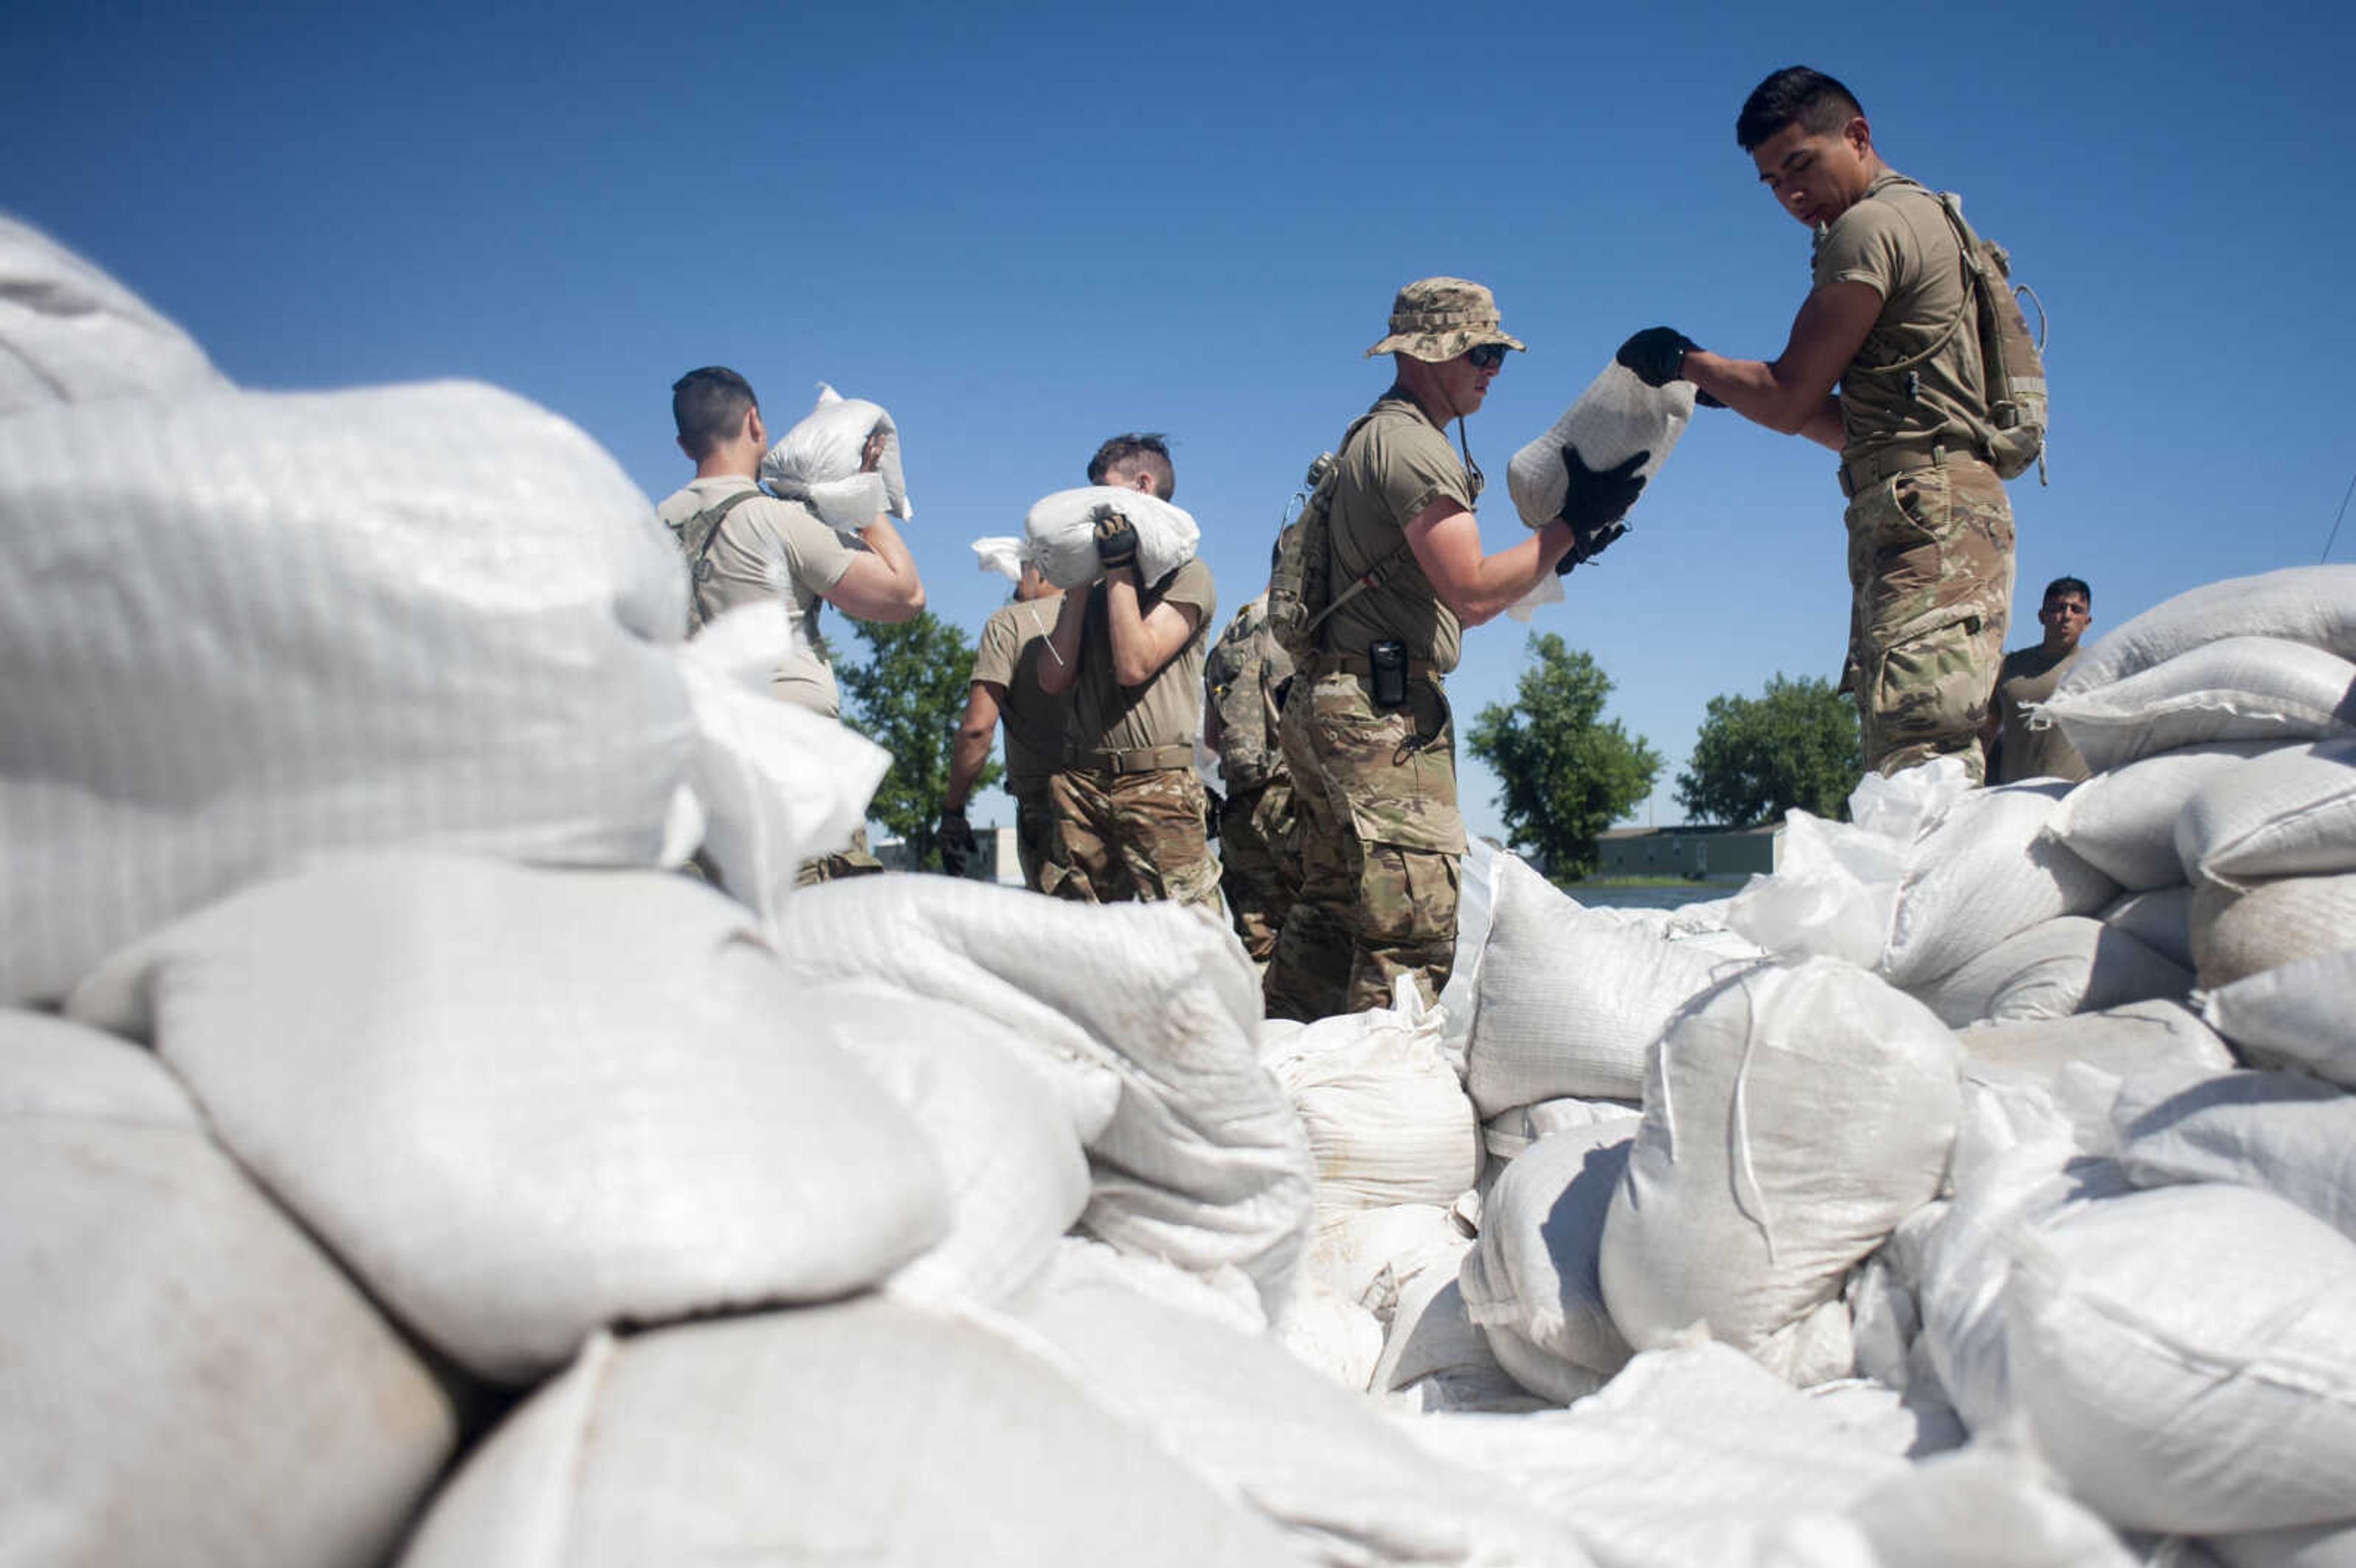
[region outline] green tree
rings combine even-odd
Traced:
[[[1662,762],[1642,737],[1631,739],[1617,720],[1603,723],[1601,715],[1612,684],[1587,653],[1568,648],[1559,635],[1534,633],[1528,645],[1534,663],[1521,674],[1514,704],[1484,706],[1469,737],[1469,749],[1495,771],[1505,788],[1497,802],[1513,844],[1542,853],[1551,877],[1574,878],[1590,873],[1597,864],[1596,837],[1648,795]]]
[[[959,629],[926,610],[899,624],[852,623],[870,656],[862,664],[839,663],[835,671],[845,696],[844,720],[890,752],[893,762],[869,805],[868,816],[909,843],[922,869],[942,869],[936,833],[947,783],[950,745],[966,704],[975,648]],[[988,786],[1002,771],[995,761],[986,762],[977,786]]]
[[[1678,775],[1676,795],[1683,807],[1698,821],[1740,827],[1781,817],[1794,807],[1833,819],[1845,816],[1847,798],[1863,776],[1859,727],[1852,700],[1821,678],[1787,679],[1778,672],[1757,699],[1729,694],[1711,699],[1689,761],[1689,770]]]

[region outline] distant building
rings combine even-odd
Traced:
[[[1741,828],[1686,826],[1664,828],[1610,829],[1598,838],[1599,864],[1594,878],[1665,877],[1737,880],[1754,874],[1772,874],[1779,859],[1783,828],[1780,823]]]

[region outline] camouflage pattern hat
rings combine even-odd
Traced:
[[[1526,350],[1525,344],[1502,330],[1499,314],[1490,289],[1466,280],[1442,276],[1411,282],[1398,293],[1389,319],[1389,335],[1366,350],[1366,357],[1398,351],[1420,360],[1436,363],[1449,360],[1481,344],[1500,343],[1514,350]]]

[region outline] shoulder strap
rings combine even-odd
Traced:
[[[1921,366],[1944,348],[1967,315],[1973,315],[1983,284],[1979,269],[1976,237],[1962,220],[1959,206],[1951,193],[1936,193],[1909,176],[1900,176],[1896,181],[1931,197],[1945,217],[1958,244],[1964,284],[1963,297],[1956,310],[1935,338],[1920,352],[1887,364],[1868,366],[1855,363],[1849,368],[1867,375],[1891,375]]]
[[[1308,642],[1321,624],[1358,595],[1380,584],[1396,569],[1413,558],[1412,546],[1405,539],[1329,598],[1328,602],[1303,627],[1301,637]],[[1373,410],[1355,420],[1346,431],[1337,453],[1336,475],[1353,440],[1376,417]],[[1324,540],[1330,562],[1332,548],[1330,528]],[[1328,485],[1334,482],[1329,475]]]
[[[709,549],[720,526],[729,513],[741,503],[765,494],[756,487],[738,492],[673,526],[689,560],[691,580],[701,581],[707,576],[707,560]]]

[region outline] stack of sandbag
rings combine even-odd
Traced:
[[[11,673],[0,710],[0,837],[11,848],[0,904],[0,1000],[53,1003],[110,951],[314,851],[401,841],[569,866],[648,866],[682,860],[702,836],[739,896],[774,902],[811,839],[850,829],[887,758],[842,727],[798,714],[680,646],[687,586],[680,559],[641,494],[608,454],[567,421],[494,388],[455,382],[290,396],[239,391],[162,352],[150,384],[107,379],[94,402],[60,338],[113,364],[100,285],[62,254],[40,253],[55,286],[24,288],[0,315],[0,359],[66,367],[0,412],[0,539],[16,591],[0,597],[0,661]]]
[[[1512,1112],[1567,1098],[1633,1107],[1641,1096],[1647,1054],[1685,1005],[1744,962],[1707,944],[1665,940],[1652,930],[1586,911],[1517,858],[1501,854],[1493,859],[1491,923],[1479,956],[1472,1021],[1467,1042],[1467,1088],[1487,1125],[1505,1117],[1505,1142],[1515,1136]]]
[[[761,462],[758,477],[777,496],[804,502],[828,525],[843,533],[855,533],[884,513],[905,520],[914,515],[906,491],[899,434],[890,414],[879,405],[865,400],[842,398],[832,387],[820,382],[816,407],[773,444]],[[867,443],[878,433],[884,438],[874,469],[862,468]]]
[[[220,1146],[174,1072],[148,1051],[50,1015],[0,1010],[0,1462],[12,1480],[0,1494],[0,1558],[21,1563],[368,1565],[381,1563],[458,1443],[457,1401],[335,1262]]]
[[[1189,512],[1146,492],[1119,486],[1091,485],[1052,493],[1034,503],[1025,516],[1023,535],[1015,554],[1020,563],[1035,566],[1050,582],[1066,590],[1084,586],[1103,575],[1094,537],[1099,520],[1115,512],[1126,518],[1137,535],[1137,571],[1141,583],[1155,584],[1196,554],[1200,529]],[[995,541],[977,541],[977,550]]]

